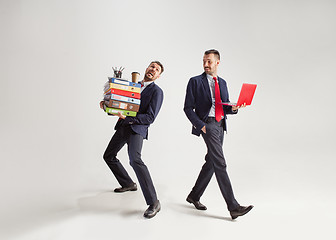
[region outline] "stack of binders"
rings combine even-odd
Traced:
[[[104,100],[105,104],[104,109],[106,113],[110,114],[115,115],[119,112],[126,116],[136,116],[137,112],[139,111],[140,101],[141,84],[132,82],[120,78],[116,78],[108,78],[109,80],[105,83],[104,88]]]

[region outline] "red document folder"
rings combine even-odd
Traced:
[[[127,91],[122,90],[118,89],[113,89],[113,88],[109,90],[108,93],[115,94],[119,95],[133,98],[140,99],[140,93],[138,93]]]
[[[247,107],[247,105],[251,105],[252,100],[257,86],[258,85],[254,84],[243,83],[238,100],[238,102],[236,103],[227,102],[221,103],[219,103],[223,105],[236,106],[240,106],[244,104],[245,103]]]

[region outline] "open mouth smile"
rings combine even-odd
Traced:
[[[152,72],[148,72],[147,75],[149,75],[153,77],[154,77],[154,74]]]

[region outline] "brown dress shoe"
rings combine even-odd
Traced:
[[[114,192],[120,193],[128,191],[135,191],[137,190],[137,186],[136,183],[133,183],[133,184],[127,187],[122,187],[114,189]]]
[[[150,205],[149,205],[148,209],[144,212],[144,217],[147,218],[151,218],[155,216],[161,209],[161,206],[159,200],[157,200],[154,204]]]
[[[231,214],[232,219],[236,219],[237,217],[242,216],[249,212],[253,207],[252,205],[248,206],[240,206],[236,209],[232,211],[230,211],[230,216]]]
[[[207,210],[207,207],[201,203],[199,202],[201,201],[196,201],[192,199],[192,198],[188,196],[186,200],[187,202],[192,203],[195,207],[196,209],[201,210]]]

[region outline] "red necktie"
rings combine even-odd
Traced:
[[[213,77],[213,78],[215,82],[215,118],[217,122],[220,122],[222,118],[223,115],[224,117],[224,113],[222,105],[219,104],[221,101],[219,85],[216,77]]]

